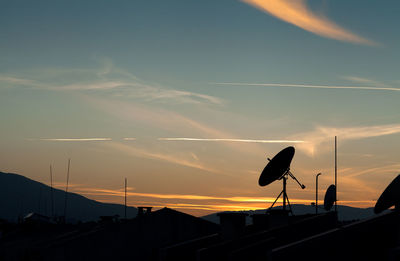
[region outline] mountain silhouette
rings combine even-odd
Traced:
[[[0,218],[10,221],[15,222],[20,218],[31,212],[33,212],[48,216],[52,216],[51,195],[51,187],[39,182],[30,179],[18,174],[0,172]],[[67,222],[78,221],[94,221],[98,220],[100,216],[109,216],[118,215],[124,218],[124,205],[116,204],[104,203],[89,199],[79,194],[68,192],[67,211]],[[54,208],[54,216],[63,216],[65,203],[65,191],[53,188]],[[127,218],[131,218],[135,217],[137,213],[137,209],[133,207],[127,207]]]

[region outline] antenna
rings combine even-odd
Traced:
[[[53,182],[52,171],[52,167],[50,164],[50,183],[51,187],[50,185],[51,189],[51,214],[53,218],[54,216],[54,204],[53,189]]]
[[[67,180],[65,194],[65,198],[64,213],[64,221],[66,221],[67,205],[68,189],[69,180],[70,164],[70,159],[68,159],[68,163],[67,176]]]
[[[41,203],[42,191],[42,187],[40,187],[39,190],[39,194],[38,209],[38,214],[41,214]]]
[[[317,215],[318,213],[318,177],[323,173],[318,173],[316,176],[316,196],[315,209]]]
[[[125,178],[125,195],[124,210],[124,218],[127,219],[127,178]]]
[[[305,185],[301,184],[293,174],[290,170],[290,165],[295,153],[295,148],[290,146],[284,149],[277,154],[271,159],[267,159],[270,160],[262,172],[259,178],[259,185],[264,186],[268,185],[276,180],[283,180],[283,189],[269,209],[270,211],[282,194],[283,206],[283,210],[286,211],[286,202],[289,207],[289,211],[293,214],[289,200],[287,195],[286,190],[287,179],[290,177],[295,180],[302,189],[305,189]]]
[[[337,136],[335,136],[335,211],[337,214]]]
[[[21,191],[18,192],[20,192],[19,195],[19,210],[18,219],[18,223],[22,222],[23,208],[24,198]],[[22,189],[23,187],[23,180],[21,179],[19,183],[19,188]]]

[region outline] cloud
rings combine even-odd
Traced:
[[[351,168],[350,168],[345,171],[342,171],[349,177],[357,177],[366,175],[379,173],[380,175],[385,174],[391,174],[399,172],[400,168],[400,164],[387,164],[389,165],[384,165],[376,167],[369,167],[365,169],[359,170]]]
[[[46,141],[63,142],[78,142],[95,141],[110,141],[113,139],[109,138],[42,138],[38,139],[27,139],[33,141],[37,140],[42,141]]]
[[[307,7],[306,0],[241,0],[244,2],[258,9],[286,22],[294,25],[305,30],[320,36],[350,43],[376,46],[377,43],[357,35],[341,27],[322,15],[315,14]]]
[[[128,199],[133,197],[135,198],[135,202],[140,201],[144,198],[163,200],[162,203],[153,201],[145,202],[154,207],[162,207],[166,206],[179,208],[196,209],[219,210],[241,210],[262,209],[266,208],[265,204],[274,202],[276,198],[274,197],[226,197],[205,195],[183,194],[150,193],[134,192],[132,188],[127,188],[127,195]],[[93,196],[124,197],[125,193],[124,189],[108,189],[88,187],[76,184],[70,184],[69,187],[76,193]],[[291,198],[291,202],[294,203],[310,204],[313,200]],[[63,189],[66,185],[63,183],[57,183],[55,187]],[[185,203],[175,201],[186,201]],[[278,206],[281,202],[277,202]],[[233,203],[237,205],[230,205]]]
[[[128,137],[127,138],[123,138],[123,140],[129,141],[133,141],[138,140],[136,138]]]
[[[243,139],[239,139],[219,138],[213,138],[215,139],[209,138],[162,138],[158,138],[159,141],[203,141],[222,142],[235,142],[254,143],[302,143],[305,141],[297,140],[261,140]]]
[[[139,204],[156,207],[168,207],[180,209],[206,210],[213,211],[229,211],[267,209],[267,204],[271,204],[275,201],[276,197],[243,196],[245,197],[237,196],[229,197],[208,195],[188,194],[149,193],[137,192],[132,187],[128,187],[127,191],[128,201],[132,204]],[[119,202],[114,197],[120,198],[124,197],[125,193],[124,189],[110,189],[90,187],[79,184],[68,184],[73,192],[85,195],[91,198],[100,198],[104,201],[115,203]],[[340,204],[358,205],[364,207],[369,207],[376,202],[373,200],[352,200],[345,199],[340,201]],[[315,201],[313,199],[291,198],[291,202],[297,204],[309,204]],[[359,181],[350,178],[349,182],[356,187],[360,187]],[[65,189],[65,183],[56,183],[54,187]],[[376,191],[368,189],[368,187],[362,186],[359,191],[374,192]],[[279,206],[282,202],[278,201],[275,206]],[[339,193],[339,197],[346,197]],[[346,176],[340,179],[348,179]]]
[[[365,84],[377,87],[384,87],[389,88],[391,87],[381,82],[366,78],[362,77],[354,76],[345,76],[341,78],[357,83]]]
[[[270,87],[277,87],[298,88],[305,88],[326,89],[345,89],[362,90],[383,91],[393,91],[397,92],[400,91],[400,88],[384,87],[361,86],[348,86],[326,85],[321,85],[299,84],[295,84],[273,83],[244,83],[224,82],[215,82],[209,84],[220,85],[241,86],[249,86]]]
[[[213,96],[202,94],[185,91],[177,90],[169,90],[152,87],[144,89],[137,93],[133,94],[135,96],[145,98],[151,100],[164,100],[173,99],[182,103],[187,103],[200,104],[205,102],[217,105],[223,105],[225,102],[221,99]]]
[[[307,141],[307,142],[299,144],[297,147],[305,152],[310,155],[314,155],[317,148],[321,149],[320,146],[325,145],[330,142],[333,144],[333,137],[337,135],[340,142],[344,142],[350,140],[354,140],[375,137],[400,133],[400,124],[391,124],[387,125],[366,126],[362,127],[329,127],[319,126],[314,130],[309,132],[301,133],[292,136],[291,138],[296,139],[301,139]]]
[[[130,121],[135,122],[135,124],[144,124],[154,129],[160,129],[168,132],[172,132],[180,136],[186,136],[188,132],[192,136],[216,138],[221,137],[228,137],[232,139],[238,138],[233,133],[220,129],[214,127],[181,114],[173,111],[131,103],[110,99],[105,99],[86,95],[83,97],[86,104],[89,104],[100,110],[119,118],[125,122]],[[248,142],[245,147],[244,145],[231,142],[229,143],[225,142],[224,145],[239,151],[248,153],[257,154],[265,152],[265,148],[259,148],[257,143],[249,144]]]
[[[184,159],[180,157],[169,154],[164,154],[151,152],[147,150],[142,149],[130,146],[125,144],[112,142],[106,145],[110,148],[121,151],[128,154],[138,157],[162,161],[182,166],[201,170],[212,173],[224,174],[223,173],[215,169],[210,168],[198,162],[199,161],[194,162],[188,159]]]
[[[81,71],[76,69],[67,69],[55,71],[40,71],[33,74],[31,78],[36,78],[36,80],[12,76],[0,75],[0,82],[6,83],[10,86],[22,86],[39,90],[58,91],[64,91],[87,92],[91,94],[104,94],[116,97],[140,99],[142,101],[151,101],[168,102],[207,105],[205,104],[220,105],[225,104],[225,101],[217,97],[205,94],[168,88],[160,85],[146,82],[127,72],[121,69],[116,67],[110,63],[106,63],[105,68],[94,70],[81,69]]]
[[[268,203],[270,204],[274,202],[276,198],[274,197],[227,197],[204,195],[185,194],[149,193],[135,192],[128,188],[127,196],[129,201],[132,201],[132,196],[135,203],[141,202],[145,202],[147,205],[155,207],[168,207],[186,209],[205,210],[220,211],[222,210],[229,211],[266,209]],[[84,195],[93,196],[124,197],[124,189],[113,189],[91,188],[83,186],[73,186],[73,191]],[[373,200],[346,200],[340,200],[340,204],[360,205],[368,208],[376,202]],[[308,205],[314,201],[314,199],[291,198],[290,201],[295,204],[306,204]],[[366,186],[361,186],[360,191],[372,192],[376,194],[375,190],[370,189]],[[349,181],[356,187],[360,187],[360,181],[351,180]],[[115,200],[108,198],[108,201],[115,203]],[[58,186],[61,188],[65,188],[65,184]],[[280,205],[281,201],[276,202],[276,206]],[[341,179],[346,179],[346,183],[348,178],[344,177]],[[142,200],[144,199],[148,198],[150,200]],[[161,202],[154,201],[156,200]]]
[[[0,74],[0,82],[3,82],[11,84],[26,85],[37,86],[35,82],[36,81],[26,79],[16,78],[18,77],[6,76],[1,76]]]

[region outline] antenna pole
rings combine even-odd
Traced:
[[[283,177],[283,210],[286,211],[286,200],[287,196],[286,191],[286,184],[287,178],[285,177]]]
[[[65,198],[64,213],[64,221],[66,221],[67,205],[68,189],[69,180],[70,164],[70,159],[68,159],[68,163],[67,176],[67,180],[65,194]]]
[[[39,193],[39,200],[38,204],[39,202],[38,207],[39,207],[38,210],[38,214],[41,214],[41,201],[42,193],[42,189],[40,186]]]
[[[51,214],[53,218],[54,216],[54,204],[53,189],[53,182],[52,171],[52,167],[50,164],[50,177],[51,193]]]
[[[315,210],[316,214],[318,214],[318,177],[323,173],[318,173],[316,176],[316,195]]]
[[[337,214],[337,136],[335,136],[335,211]]]
[[[127,178],[125,178],[125,195],[124,210],[124,218],[127,219]]]

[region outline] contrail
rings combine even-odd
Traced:
[[[256,143],[303,143],[306,141],[298,140],[262,140],[242,139],[227,139],[221,138],[213,139],[193,138],[158,138],[158,140],[163,141],[207,141],[226,142],[237,142]]]
[[[225,82],[214,82],[209,84],[217,85],[221,85],[242,86],[255,86],[274,87],[278,87],[299,88],[306,88],[327,89],[349,89],[362,90],[395,91],[400,91],[400,88],[381,87],[361,86],[341,86],[319,85],[297,84],[292,84],[270,83],[245,83]]]
[[[73,141],[71,142],[88,141],[110,141],[113,139],[109,138],[42,138],[37,140],[44,141],[55,141],[66,142]],[[36,140],[34,139],[29,139],[32,140]]]

